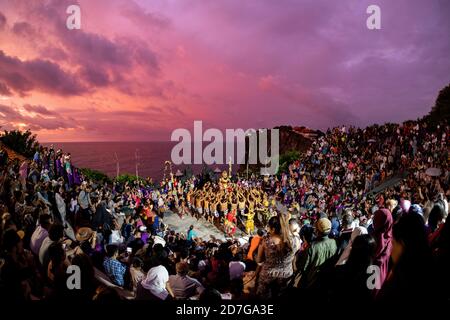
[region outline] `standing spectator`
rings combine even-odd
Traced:
[[[262,244],[259,246],[258,253],[257,263],[260,264],[260,269],[257,287],[257,296],[267,299],[275,296],[286,287],[288,279],[293,275],[293,267],[292,263],[293,259],[292,238],[286,219],[282,213],[269,219],[268,225],[269,229],[269,234],[262,240]]]
[[[58,211],[61,222],[63,226],[66,226],[66,203],[64,199],[64,192],[63,187],[60,187],[58,191],[55,195],[56,206]]]
[[[343,251],[347,246],[350,240],[353,230],[353,217],[351,211],[349,210],[343,215],[342,220],[342,228],[339,235],[337,242],[338,242],[338,253],[342,253]]]
[[[393,264],[391,270],[380,291],[377,296],[377,301],[383,305],[390,305],[407,303],[412,308],[422,306],[435,301],[436,293],[434,286],[437,280],[434,276],[431,251],[427,240],[424,222],[422,216],[413,213],[402,216],[398,222],[393,227],[392,252],[391,256]]]
[[[26,160],[24,160],[21,165],[19,170],[20,180],[20,181],[22,185],[22,189],[25,190],[26,190],[26,181],[28,174],[28,161]]]
[[[257,234],[251,238],[249,250],[247,255],[247,259],[250,260],[254,260],[254,256],[257,254],[258,250],[257,250],[264,235],[264,233],[263,229],[258,229],[257,232]]]
[[[195,231],[194,230],[194,226],[192,225],[190,225],[189,230],[188,229],[186,240],[187,240],[189,245],[193,243],[197,237],[197,235]]]
[[[380,284],[382,284],[386,278],[388,272],[388,268],[389,260],[392,248],[392,233],[393,219],[391,214],[387,208],[381,208],[375,212],[373,220],[373,236],[377,244],[375,255],[374,263],[380,268]]]
[[[355,238],[361,235],[367,234],[368,232],[366,228],[359,226],[354,228],[351,234],[351,236],[347,246],[346,246],[339,259],[336,265],[342,265],[346,263],[352,249],[352,245]]]
[[[318,278],[335,256],[337,251],[337,245],[335,240],[328,237],[331,230],[331,221],[326,218],[320,218],[316,223],[316,239],[314,240],[306,253],[305,260],[301,262],[299,269],[302,274],[302,277],[300,283],[300,287],[305,288],[312,288],[317,289],[320,285],[318,282]]]
[[[90,195],[87,185],[87,181],[83,181],[82,185],[81,186],[81,190],[78,196],[78,203],[80,208],[80,212],[82,220],[86,220],[89,221],[90,219],[90,213],[89,211],[92,206]]]
[[[369,234],[360,234],[354,238],[346,249],[350,247],[348,259],[345,264],[337,265],[333,274],[331,289],[331,299],[335,305],[343,305],[350,301],[357,306],[369,306],[373,299],[372,291],[367,286],[368,275],[367,271],[369,266],[372,265],[376,246],[375,240]]]

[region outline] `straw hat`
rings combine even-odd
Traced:
[[[320,218],[316,223],[316,227],[320,234],[326,234],[330,232],[332,227],[331,222],[329,219],[325,218]]]
[[[93,233],[93,231],[91,228],[87,227],[83,227],[79,229],[76,234],[76,239],[81,242],[84,241],[88,240],[92,237]]]

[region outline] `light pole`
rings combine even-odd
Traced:
[[[246,174],[246,178],[248,181],[249,173],[249,164],[251,152],[251,147],[250,138],[251,134],[247,132],[246,137],[248,137],[248,156],[247,161]]]
[[[119,176],[120,168],[119,160],[116,152],[115,151],[114,156],[116,163],[116,179]]]
[[[136,168],[136,176],[138,180],[139,176],[138,168],[140,164],[139,161],[139,151],[137,148],[135,152]]]

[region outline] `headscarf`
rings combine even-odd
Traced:
[[[142,287],[148,290],[155,296],[164,301],[169,294],[166,288],[166,284],[169,279],[169,275],[167,270],[164,266],[160,265],[150,269],[147,274],[146,278],[141,282]]]
[[[401,200],[400,198],[400,206],[402,210],[403,213],[407,213],[408,212],[411,205],[411,201],[407,200],[402,198]]]
[[[374,264],[380,267],[380,284],[382,285],[387,276],[388,270],[388,265],[390,256],[392,249],[392,234],[393,220],[391,212],[385,208],[381,208],[375,212],[373,220],[373,235],[377,244],[375,255]]]
[[[347,246],[342,253],[336,265],[342,265],[346,263],[350,254],[352,248],[352,244],[354,240],[357,236],[367,234],[368,232],[366,228],[361,226],[358,226],[353,229],[349,242]]]

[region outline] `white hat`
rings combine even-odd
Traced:
[[[159,236],[154,236],[154,242],[153,246],[157,245],[155,244],[160,244],[164,247],[166,243],[166,241],[162,238]]]

